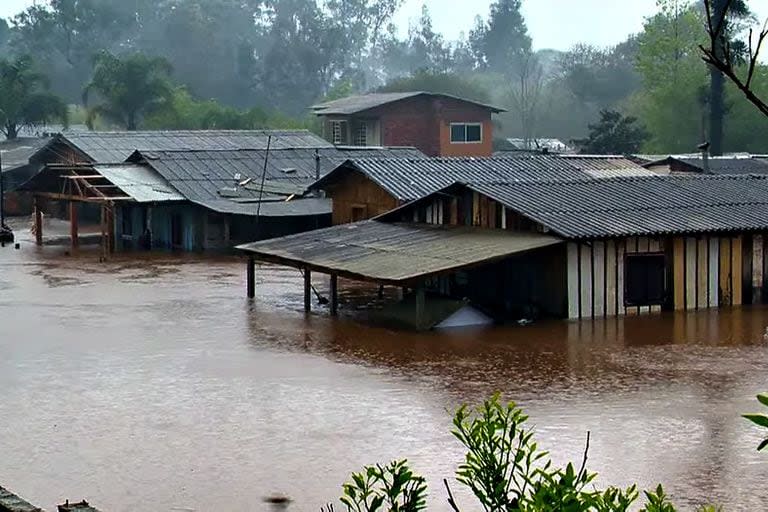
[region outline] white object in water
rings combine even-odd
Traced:
[[[493,319],[473,307],[469,305],[464,305],[450,316],[435,326],[435,329],[440,329],[491,325],[493,323]]]

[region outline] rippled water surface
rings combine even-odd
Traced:
[[[342,283],[345,318],[333,321],[321,306],[308,318],[303,315],[301,277],[294,269],[259,268],[256,301],[244,299],[244,265],[237,258],[121,257],[101,264],[91,252],[67,257],[62,248],[37,249],[25,242],[21,250],[0,249],[0,483],[45,508],[66,498],[87,498],[106,512],[145,510],[262,511],[261,496],[282,491],[295,499],[293,510],[314,510],[336,496],[348,473],[364,464],[405,456],[432,482],[434,510],[445,510],[441,479],[452,474],[463,452],[450,435],[450,411],[463,401],[477,402],[497,389],[523,405],[538,428],[539,440],[559,462],[580,459],[586,432],[591,431],[590,467],[601,474],[601,484],[654,484],[661,480],[679,503],[690,508],[703,501],[722,503],[729,510],[764,510],[768,501],[768,456],[754,452],[760,434],[738,416],[756,408],[754,394],[768,388],[767,308],[580,323],[555,322],[466,333],[411,334],[360,325],[349,317],[376,291]],[[323,294],[328,284],[318,277],[316,285]],[[461,494],[467,510],[474,510],[467,495]]]

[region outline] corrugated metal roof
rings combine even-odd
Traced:
[[[160,175],[146,166],[135,164],[122,164],[118,165],[95,165],[94,169],[111,183],[118,187],[126,194],[138,202],[151,202],[182,201],[186,198],[181,195]]]
[[[747,157],[712,157],[708,159],[709,174],[718,174],[722,175],[727,174],[768,174],[768,164],[760,159],[755,159]],[[691,168],[695,172],[704,172],[704,162],[702,158],[670,158],[670,162],[676,160]],[[673,168],[673,172],[679,169]]]
[[[467,183],[468,187],[497,201],[563,236],[571,238],[594,238],[601,237],[768,229],[768,176],[686,176],[678,175],[611,179],[576,182],[524,183]]]
[[[239,215],[271,217],[284,217],[330,215],[332,211],[331,199],[307,197],[309,198],[298,198],[287,201],[283,200],[261,201],[261,208],[257,202],[249,203],[237,202],[224,199],[197,200],[193,202],[219,213]]]
[[[595,178],[631,177],[632,176],[652,176],[657,174],[623,156],[615,155],[562,155],[558,158],[563,158],[571,165]]]
[[[345,163],[311,186],[312,189],[321,189],[351,170],[363,173],[394,197],[401,201],[409,201],[417,199],[459,181],[492,181],[514,182],[537,181],[573,181],[589,179],[591,175],[578,169],[565,160],[550,156],[517,156],[511,157],[467,158],[393,159],[358,159]]]
[[[36,507],[8,490],[0,486],[0,509],[6,509],[15,512],[43,512],[41,508]]]
[[[136,150],[164,151],[169,150],[209,150],[207,151],[249,149],[254,150],[265,149],[271,135],[271,149],[297,149],[332,148],[332,145],[320,137],[306,130],[195,130],[189,131],[81,132],[67,132],[57,136],[79,149],[97,163],[122,163]]]
[[[511,233],[506,231],[452,226],[440,226],[424,224],[393,224],[374,221],[364,221],[238,246],[240,250],[257,255],[263,260],[298,266],[304,266],[353,278],[397,284],[494,260],[516,253],[560,243],[562,240],[549,236],[530,233]]]
[[[372,93],[368,94],[351,96],[315,105],[311,107],[317,115],[350,115],[362,112],[388,104],[407,99],[420,96],[428,96],[438,98],[445,98],[464,102],[488,109],[495,113],[504,112],[504,109],[479,102],[446,94],[421,91],[414,91],[412,92]]]
[[[141,151],[132,156],[131,161],[145,162],[161,175],[186,198],[197,201],[224,198],[243,198],[258,199],[266,159],[265,194],[286,195],[303,192],[315,178],[317,173],[316,155],[320,156],[320,175],[336,167],[347,158],[359,155],[382,157],[397,155],[425,158],[422,153],[413,148],[388,148],[344,149],[332,148],[312,149],[284,149],[270,150],[268,157],[266,150],[210,151]]]

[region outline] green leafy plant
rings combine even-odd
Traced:
[[[640,512],[676,512],[675,508],[670,502],[661,485],[658,485],[655,491],[644,491],[647,501],[646,505]]]
[[[768,415],[757,413],[751,414],[744,414],[743,417],[755,424],[763,428],[768,429]],[[757,395],[757,400],[764,406],[768,407],[768,393],[762,393]],[[761,451],[768,447],[768,436],[758,444],[757,450]]]
[[[541,451],[533,440],[533,430],[523,427],[528,418],[512,401],[506,405],[501,404],[499,393],[495,395],[472,412],[465,406],[460,407],[454,416],[452,433],[467,449],[465,460],[458,468],[457,480],[471,489],[486,511],[511,511],[520,509],[520,503],[532,483],[536,469],[536,464],[546,457],[547,452]],[[546,474],[551,462],[546,461],[539,471],[539,475]]]
[[[343,485],[343,494],[340,500],[348,511],[361,512],[417,512],[426,508],[427,485],[425,479],[421,476],[414,474],[408,465],[407,460],[401,460],[392,462],[385,466],[378,465],[365,467],[362,472],[351,474],[351,481]],[[333,506],[329,505],[325,510],[333,512]]]

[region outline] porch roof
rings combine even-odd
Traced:
[[[469,227],[402,223],[390,223],[368,220],[237,246],[238,249],[263,261],[328,273],[359,280],[396,285],[403,285],[425,278],[502,259],[513,254],[561,243],[562,239],[534,233],[518,233]]]

